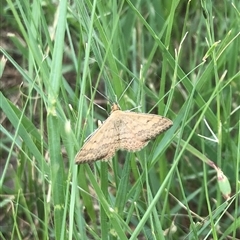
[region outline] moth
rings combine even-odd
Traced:
[[[114,103],[111,108],[111,114],[95,132],[89,137],[75,157],[76,164],[79,164],[87,162],[91,162],[99,160],[104,160],[106,161],[112,158],[118,150],[124,150],[132,152],[138,151],[147,145],[150,140],[155,138],[156,136],[170,128],[173,124],[171,120],[167,118],[158,115],[132,112],[126,111],[121,111],[118,105]]]

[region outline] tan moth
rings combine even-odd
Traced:
[[[75,158],[76,164],[79,164],[87,162],[91,162],[99,160],[104,160],[106,161],[112,158],[118,150],[124,150],[134,152],[140,150],[147,145],[149,141],[172,126],[172,121],[167,118],[158,115],[132,112],[126,111],[121,111],[117,104],[113,104],[110,116],[103,123],[86,141],[83,146],[77,154]]]

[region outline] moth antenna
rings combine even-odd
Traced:
[[[94,87],[92,87],[95,91],[108,101],[109,101],[108,97],[102,93],[97,89]]]
[[[129,83],[119,98],[119,102],[120,101],[122,97],[123,97],[125,93],[132,83],[134,79],[134,77]]]
[[[107,112],[106,109],[101,106],[95,102],[93,100],[93,104],[100,108],[102,110],[106,112]],[[90,101],[92,101],[90,98],[85,95],[84,96]]]

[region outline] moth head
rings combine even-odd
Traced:
[[[111,105],[111,113],[112,113],[117,110],[120,110],[120,108],[116,103],[113,103],[112,107]]]

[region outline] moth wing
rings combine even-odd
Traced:
[[[118,146],[118,141],[112,121],[108,118],[96,131],[85,143],[78,153],[77,154],[75,158],[76,164],[78,164],[86,162],[90,162],[100,160],[108,160],[112,158],[119,147]]]
[[[119,147],[124,150],[131,151],[136,151],[140,150],[147,145],[150,140],[155,138],[156,136],[165,131],[172,126],[172,121],[167,118],[158,115],[152,114],[148,114],[128,112],[124,112],[124,114],[122,117],[122,126],[119,131]]]

